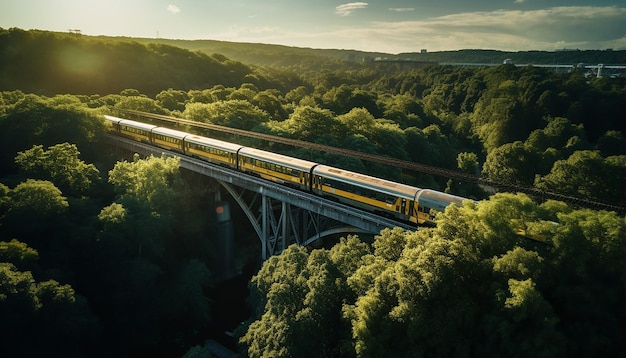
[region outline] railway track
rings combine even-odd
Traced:
[[[478,176],[454,170],[436,167],[418,163],[412,162],[335,147],[293,139],[285,138],[272,135],[194,121],[168,116],[139,111],[118,109],[120,113],[172,123],[192,126],[235,135],[258,139],[270,142],[285,144],[290,146],[337,154],[372,162],[409,170],[415,172],[423,173],[490,187],[509,192],[521,192],[540,199],[551,199],[565,202],[576,206],[600,210],[616,211],[621,214],[626,213],[626,207],[584,199],[557,193],[539,190],[533,187],[523,186],[497,182],[486,180]]]

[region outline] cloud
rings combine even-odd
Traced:
[[[434,29],[450,33],[465,32],[513,36],[534,41],[564,41],[568,42],[583,41],[596,41],[608,38],[618,38],[624,36],[623,20],[626,16],[626,8],[610,7],[573,6],[569,7],[556,7],[542,10],[526,11],[513,10],[509,11],[501,10],[490,12],[480,12],[450,15],[432,19],[422,24]]]
[[[271,40],[285,34],[287,31],[277,26],[257,26],[257,27],[233,25],[226,28],[222,32],[210,34],[210,38],[218,38],[227,39],[228,41],[249,42],[259,42],[260,35],[266,41],[271,42]]]
[[[336,9],[335,13],[338,15],[343,16],[347,16],[359,9],[367,8],[368,4],[369,3],[363,2],[354,2],[350,3],[342,4],[336,7]]]
[[[413,11],[416,9],[414,8],[388,8],[389,11],[402,12],[408,12]]]
[[[626,41],[623,28],[623,20],[626,16],[626,7],[603,7],[583,6],[581,7],[557,7],[535,11],[503,10],[454,14],[418,21],[388,22],[374,22],[371,27],[358,29],[359,36],[370,41],[376,40],[381,47],[401,49],[413,48],[415,52],[423,47],[435,51],[443,50],[477,48],[518,51],[523,50],[553,50],[564,47],[585,49],[624,48]]]
[[[421,49],[432,51],[440,51],[466,49],[493,49],[507,51],[542,50],[551,51],[562,48],[597,49],[626,49],[626,39],[623,28],[623,20],[626,16],[626,7],[560,7],[531,11],[522,11],[518,10],[462,13],[416,21],[375,22],[321,32],[303,30],[293,31],[285,28],[261,27],[229,28],[226,33],[214,34],[210,37],[236,41],[272,43],[302,47],[320,48],[355,49],[366,51],[392,53],[417,52]]]
[[[172,13],[174,14],[178,14],[181,10],[176,5],[170,4],[167,6],[167,10]]]
[[[526,1],[524,0],[515,0],[514,3],[519,4],[523,3]]]

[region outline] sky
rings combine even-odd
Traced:
[[[238,42],[265,43],[301,47],[332,49],[349,49],[393,54],[419,51],[425,48],[428,52],[467,49],[490,49],[508,51],[575,49],[626,49],[626,0],[366,0],[362,1],[312,0],[1,0],[0,5],[0,28],[34,29],[65,32],[73,28],[86,35],[96,35],[197,40],[204,39]]]

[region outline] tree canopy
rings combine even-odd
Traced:
[[[250,283],[261,298],[258,313],[240,340],[246,344],[248,356],[366,356],[527,355],[561,356],[568,355],[611,355],[620,353],[620,325],[626,316],[623,304],[626,272],[619,262],[626,249],[626,221],[614,213],[586,210],[552,211],[558,206],[533,204],[525,195],[502,195],[477,204],[466,202],[462,207],[450,206],[437,220],[437,227],[405,232],[398,228],[381,232],[374,242],[372,252],[354,236],[343,240],[332,248],[309,251],[293,246],[277,257],[270,258]],[[524,239],[515,233],[522,227],[534,226],[550,239],[540,242]],[[299,334],[312,323],[316,334],[305,339]],[[324,306],[315,308],[316,297],[324,298]],[[318,291],[322,276],[326,280],[324,293]],[[556,214],[559,224],[547,223]],[[582,297],[582,287],[593,290]]]

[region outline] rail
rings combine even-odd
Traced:
[[[119,109],[118,112],[146,118],[150,118],[177,124],[183,124],[225,133],[233,134],[297,147],[342,155],[413,171],[492,187],[509,192],[521,192],[542,199],[552,199],[583,207],[601,210],[615,211],[621,213],[626,213],[626,207],[584,199],[562,194],[540,190],[532,187],[490,181],[478,176],[455,170],[448,169],[407,161],[340,148],[314,143],[293,139],[285,138],[267,134],[254,132],[168,116],[139,111]]]
[[[418,227],[377,215],[312,194],[285,186],[234,170],[217,165],[158,147],[109,134],[108,139],[110,144],[130,151],[144,154],[163,155],[177,157],[181,160],[180,166],[185,169],[209,176],[215,179],[253,192],[260,193],[277,200],[282,201],[317,214],[351,225],[371,233],[377,233],[386,228],[400,227],[406,230],[413,231],[418,229]]]

